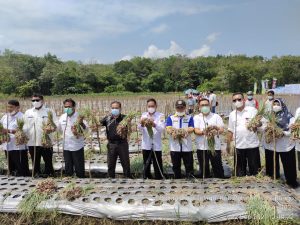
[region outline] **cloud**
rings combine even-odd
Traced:
[[[171,55],[182,54],[185,52],[183,50],[176,42],[172,41],[170,43],[170,47],[167,49],[160,49],[154,45],[153,44],[148,47],[147,50],[144,51],[143,57],[150,58],[161,58],[171,56]]]
[[[165,32],[168,28],[169,27],[165,24],[161,24],[157,26],[152,28],[152,29],[149,30],[153,33],[155,33],[157,34]]]
[[[123,56],[120,60],[120,61],[124,60],[124,61],[128,60],[132,60],[130,59],[134,58],[130,55],[127,55]]]
[[[213,33],[209,35],[205,38],[206,43],[204,44],[198,49],[191,50],[190,52],[187,52],[180,46],[174,41],[170,41],[170,47],[167,49],[160,49],[156,46],[152,44],[144,51],[143,57],[150,58],[161,58],[168,57],[172,55],[182,54],[182,55],[186,54],[189,57],[193,58],[201,56],[207,56],[211,54],[211,44],[217,40],[217,37],[221,34],[219,33]]]

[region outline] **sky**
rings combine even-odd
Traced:
[[[0,51],[7,49],[37,56],[43,56],[49,52],[64,60],[73,60],[88,63],[111,63],[121,60],[128,60],[136,56],[155,58],[167,57],[171,55],[181,54],[192,58],[200,56],[228,55],[243,54],[250,56],[259,55],[269,58],[273,56],[290,55],[300,55],[300,0],[176,0],[50,0],[0,0]]]

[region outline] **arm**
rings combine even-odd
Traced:
[[[190,120],[189,120],[187,132],[190,134],[194,132],[194,121],[193,117],[190,117]]]
[[[164,118],[164,114],[161,114],[159,120],[157,124],[154,124],[154,127],[158,132],[162,132],[165,128]]]

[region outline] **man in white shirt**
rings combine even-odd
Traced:
[[[199,162],[199,169],[201,177],[210,177],[209,160],[211,163],[214,177],[219,178],[224,178],[224,170],[222,165],[221,150],[221,143],[219,135],[223,134],[224,128],[224,124],[222,118],[217,114],[211,112],[210,107],[210,103],[208,99],[203,98],[199,102],[199,108],[201,113],[195,116],[194,117],[194,123],[196,138],[197,153],[197,157]],[[214,136],[214,144],[213,149],[209,149],[207,137],[205,132],[207,127],[214,126],[218,129],[218,134]]]
[[[186,108],[186,102],[182,100],[177,100],[175,104],[176,112],[175,114],[168,117],[166,123],[166,131],[170,136],[169,141],[171,158],[173,166],[173,170],[175,179],[181,179],[181,160],[183,160],[186,172],[186,177],[192,178],[194,173],[193,162],[192,142],[191,135],[194,131],[194,124],[193,117],[185,114]],[[173,133],[178,131],[183,132],[183,137],[179,139],[178,138],[174,139],[172,135]]]
[[[248,106],[253,107],[257,109],[259,108],[259,104],[257,100],[253,97],[253,93],[252,91],[248,91],[247,94],[247,99],[245,101],[245,106]]]
[[[142,148],[143,152],[144,172],[144,179],[149,178],[147,179],[152,179],[151,170],[151,163],[153,163],[155,176],[155,179],[163,179],[162,151],[162,133],[165,128],[165,121],[164,114],[156,111],[157,107],[157,103],[155,99],[148,99],[147,102],[147,111],[142,114],[140,123],[138,127],[142,133]],[[151,123],[148,126],[144,123]],[[148,133],[150,129],[150,134]]]
[[[75,173],[77,177],[81,178],[85,178],[84,155],[84,139],[83,135],[79,135],[76,130],[74,125],[77,121],[84,131],[87,127],[83,120],[75,110],[76,104],[73,99],[67,99],[63,102],[64,106],[64,114],[60,117],[58,126],[58,130],[62,132],[63,138],[63,152],[65,163],[65,172],[67,176],[74,176],[74,170],[75,168]]]
[[[275,92],[272,90],[268,90],[267,93],[267,99],[264,104],[265,106],[266,111],[271,112],[272,112],[273,102],[275,97],[273,96],[275,96]]]
[[[2,144],[2,146],[5,151],[8,158],[8,167],[9,173],[18,176],[29,176],[28,155],[27,157],[28,151],[25,145],[17,145],[16,143],[15,134],[18,127],[17,122],[18,119],[23,119],[23,113],[19,111],[20,105],[17,100],[9,100],[7,107],[7,114],[4,115],[0,121],[4,128],[3,135],[9,137],[9,141]]]
[[[54,171],[52,162],[53,150],[52,146],[43,146],[42,142],[43,128],[43,124],[47,123],[48,117],[48,111],[52,112],[54,123],[57,123],[56,113],[51,109],[47,108],[44,104],[44,99],[42,95],[38,94],[34,94],[32,97],[32,102],[33,108],[27,110],[24,115],[25,124],[24,125],[24,129],[29,139],[28,143],[29,151],[31,156],[33,167],[33,173],[37,176],[41,174],[40,162],[42,156],[45,163],[45,169],[42,174],[46,176],[54,175]],[[53,139],[52,134],[56,129],[52,128],[44,131],[50,136],[51,139]]]
[[[247,175],[247,164],[249,168],[249,175],[256,175],[260,167],[259,141],[257,132],[251,131],[247,129],[247,125],[251,120],[257,114],[257,110],[252,107],[245,107],[244,97],[242,93],[238,92],[232,95],[232,99],[234,110],[230,113],[229,118],[228,131],[228,137],[227,146],[230,146],[230,142],[233,141],[235,142],[236,153],[235,160],[236,174],[238,176],[243,176]]]
[[[214,113],[216,112],[217,101],[217,97],[213,90],[209,91],[208,92],[208,98],[211,104],[211,112]]]

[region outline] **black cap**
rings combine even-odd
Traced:
[[[183,100],[177,100],[175,104],[176,109],[178,107],[186,107],[186,102]]]

